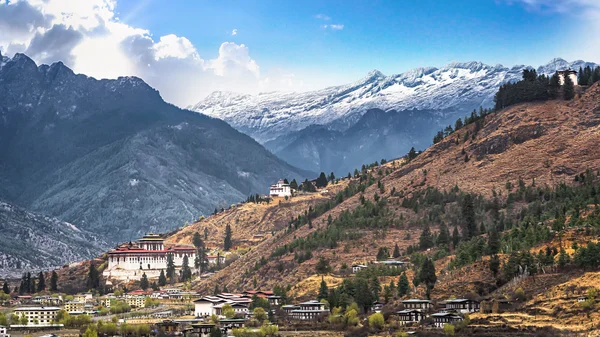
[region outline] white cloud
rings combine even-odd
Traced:
[[[338,30],[342,30],[344,29],[344,25],[342,24],[329,24],[331,25],[324,24],[326,25],[321,25],[321,28],[325,29]]]
[[[328,21],[331,19],[329,16],[322,14],[316,14],[314,17],[321,20]]]
[[[18,0],[7,3],[0,0],[0,49],[4,55],[12,56],[15,52],[23,52],[39,63],[62,61],[76,72],[99,78],[113,78],[130,75],[140,77],[157,89],[167,101],[183,106],[195,103],[214,90],[226,90],[250,93],[256,93],[260,90],[282,89],[282,81],[286,83],[285,88],[295,89],[294,76],[282,74],[277,76],[262,77],[258,63],[252,58],[246,45],[229,42],[222,42],[215,59],[203,59],[192,42],[185,37],[172,34],[154,38],[148,30],[130,26],[120,21],[115,13],[116,0]],[[232,36],[237,35],[237,29],[233,29]]]

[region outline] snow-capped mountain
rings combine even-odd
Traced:
[[[344,130],[352,126],[369,109],[375,108],[385,110],[413,110],[438,111],[441,116],[461,114],[480,106],[488,107],[493,105],[493,98],[499,86],[505,82],[519,80],[523,69],[533,67],[518,65],[510,68],[500,65],[492,66],[477,62],[452,63],[440,68],[428,67],[415,69],[400,74],[387,76],[376,70],[372,71],[364,78],[352,84],[331,87],[315,91],[296,93],[273,92],[249,95],[218,91],[213,93],[189,109],[224,120],[237,129],[250,135],[260,142],[264,143],[293,131],[301,130],[311,125],[326,125],[337,130]],[[567,62],[559,57],[536,69],[540,73],[551,75],[557,70],[568,69],[578,69],[593,64],[582,61]]]

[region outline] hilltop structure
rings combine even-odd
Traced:
[[[108,266],[102,275],[108,278],[124,280],[139,280],[144,272],[148,278],[155,278],[159,277],[161,271],[167,269],[167,258],[168,254],[172,254],[174,263],[176,270],[182,267],[184,259],[187,255],[189,266],[192,267],[196,254],[195,248],[191,246],[176,246],[165,248],[164,244],[164,240],[159,234],[148,234],[141,239],[134,243],[126,243],[113,250],[108,252]]]
[[[578,83],[577,72],[569,69],[570,70],[565,70],[559,71],[557,72],[559,77],[560,84],[561,86],[564,85],[565,79],[567,76],[570,78],[574,85],[578,85]]]
[[[289,184],[285,183],[284,181],[280,179],[276,184],[270,186],[270,196],[273,197],[291,197],[292,195],[292,190]]]

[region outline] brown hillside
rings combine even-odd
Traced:
[[[476,125],[472,124],[454,133],[439,143],[428,149],[411,162],[399,167],[387,166],[394,171],[381,179],[386,188],[386,196],[394,188],[401,196],[406,196],[417,190],[432,186],[442,189],[448,189],[456,185],[462,190],[491,196],[493,188],[501,194],[506,194],[505,184],[509,180],[514,186],[520,178],[529,184],[534,180],[539,185],[552,185],[562,182],[571,183],[574,175],[587,169],[600,167],[600,149],[597,145],[600,141],[600,88],[596,83],[582,97],[570,102],[552,101],[517,105],[486,117],[481,129],[473,136]],[[209,279],[201,280],[196,286],[201,290],[213,289],[215,282],[226,284],[229,289],[241,289],[251,287],[256,283],[259,287],[269,288],[275,285],[294,285],[314,274],[314,266],[320,254],[328,258],[334,270],[338,271],[343,263],[349,266],[356,261],[373,260],[379,246],[393,247],[396,242],[402,249],[416,242],[421,229],[388,229],[385,233],[371,230],[362,230],[363,238],[350,242],[343,242],[336,248],[313,252],[314,258],[298,265],[290,254],[274,259],[269,259],[270,254],[276,247],[289,243],[296,238],[305,237],[326,225],[326,219],[330,215],[334,218],[344,210],[352,210],[359,205],[359,195],[355,195],[313,221],[314,228],[310,229],[306,226],[290,233],[280,231],[259,244],[227,268]],[[399,206],[401,197],[393,196],[390,200],[390,209],[399,217],[401,213],[405,219],[415,218],[416,214]],[[458,279],[464,279],[464,290],[473,291],[473,280],[461,274]],[[368,188],[363,195],[368,198],[379,192],[376,184]],[[263,257],[268,259],[267,264],[254,271],[254,266]],[[457,279],[456,275],[441,275],[441,279]],[[489,279],[489,275],[482,275],[481,281]],[[469,159],[465,162],[465,152]],[[473,266],[482,270],[483,266]]]

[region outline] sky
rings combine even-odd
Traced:
[[[571,60],[581,59],[600,63],[600,0],[478,0],[312,1],[279,1],[127,0],[0,0],[0,52],[9,57],[21,51],[40,63],[63,62],[76,72],[99,78],[115,78],[119,76],[138,76],[160,91],[165,100],[183,107],[196,103],[216,89],[253,94],[268,91],[305,91],[357,81],[375,68],[387,75],[400,73],[417,67],[440,66],[453,62],[479,61],[489,64],[540,66],[556,56]]]

